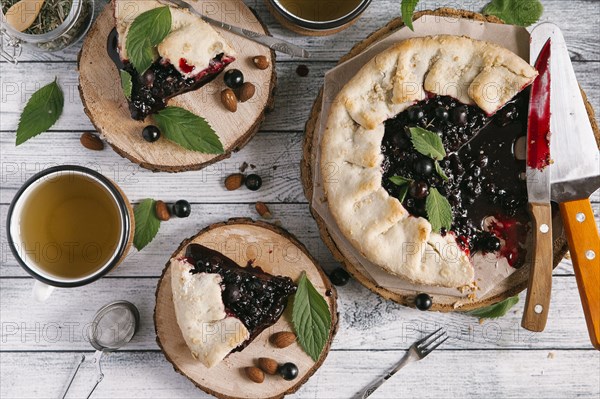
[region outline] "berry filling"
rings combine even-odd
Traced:
[[[132,93],[129,102],[129,108],[132,118],[136,120],[144,120],[148,115],[159,112],[167,106],[167,101],[171,98],[190,91],[196,90],[214,80],[235,58],[220,54],[211,60],[208,66],[191,77],[186,77],[180,73],[170,61],[162,58],[155,61],[141,76],[129,61],[121,59],[118,50],[118,34],[114,28],[109,35],[107,46],[108,53],[118,69],[127,71],[132,76]],[[179,59],[178,64],[186,74],[196,70],[197,66],[189,65],[185,59]]]
[[[190,273],[210,273],[219,274],[222,278],[222,298],[227,314],[240,320],[248,330],[251,337],[234,351],[240,351],[265,329],[275,324],[285,309],[288,297],[296,292],[297,287],[289,277],[271,275],[249,262],[246,267],[240,267],[232,260],[220,253],[198,244],[192,244],[187,247],[185,258],[187,262],[194,266]]]
[[[488,253],[492,252],[501,253],[514,268],[521,267],[525,260],[525,246],[529,216],[526,208],[528,201],[525,177],[525,159],[516,159],[515,148],[518,139],[526,137],[529,91],[525,89],[493,116],[488,116],[478,107],[465,105],[448,96],[433,96],[416,104],[385,123],[385,135],[382,143],[383,161],[383,186],[389,194],[397,198],[402,197],[402,189],[389,179],[395,175],[412,180],[402,205],[414,216],[427,218],[426,198],[431,188],[435,188],[446,198],[452,207],[453,221],[450,231],[441,230],[441,235],[454,234],[459,244],[467,254],[478,252]],[[448,156],[439,163],[448,180],[444,180],[436,171],[434,161],[416,151],[412,144],[408,128],[417,126],[438,133]]]

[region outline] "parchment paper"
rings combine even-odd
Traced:
[[[458,289],[417,285],[390,274],[361,255],[342,234],[329,210],[321,182],[320,163],[320,144],[327,120],[330,106],[341,89],[368,61],[397,42],[410,38],[442,34],[461,35],[496,43],[512,51],[529,62],[529,34],[526,29],[509,25],[495,24],[459,18],[454,18],[425,15],[414,22],[415,32],[405,27],[369,47],[362,53],[331,70],[325,76],[322,110],[317,124],[318,130],[314,136],[313,167],[313,191],[312,206],[325,222],[329,233],[343,255],[365,275],[378,285],[393,292],[406,291],[423,292],[460,298],[468,295],[473,291],[469,290],[462,292]],[[515,272],[504,258],[499,259],[494,255],[475,254],[472,259],[475,269],[475,277],[477,288],[474,292],[477,297],[482,297],[495,286]]]

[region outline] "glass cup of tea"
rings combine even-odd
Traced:
[[[76,287],[85,285],[97,280],[115,268],[125,257],[133,241],[134,225],[133,211],[126,197],[116,184],[96,171],[84,167],[67,165],[49,168],[30,178],[17,193],[10,206],[7,218],[8,242],[14,256],[23,269],[36,279],[33,290],[33,297],[42,302],[49,297],[55,287]]]

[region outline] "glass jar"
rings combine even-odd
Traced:
[[[43,52],[52,52],[62,50],[74,44],[86,34],[92,23],[94,11],[94,0],[73,0],[69,13],[63,22],[56,28],[48,32],[41,34],[29,34],[18,31],[8,24],[5,16],[0,8],[0,56],[13,63],[17,63],[19,57],[23,46],[30,48],[34,51]]]

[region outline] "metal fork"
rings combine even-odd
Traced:
[[[214,25],[255,42],[270,48],[270,49],[297,57],[310,58],[310,53],[306,50],[289,42],[269,36],[260,34],[253,31],[237,27],[211,18],[202,14],[187,2],[182,0],[157,0],[162,4],[181,9],[186,9],[199,17],[208,23]]]
[[[398,364],[383,377],[379,379],[363,391],[361,396],[359,398],[363,399],[367,398],[371,395],[382,385],[393,376],[401,369],[410,363],[421,360],[424,358],[443,343],[449,338],[443,328],[440,328],[422,339],[414,343]]]

